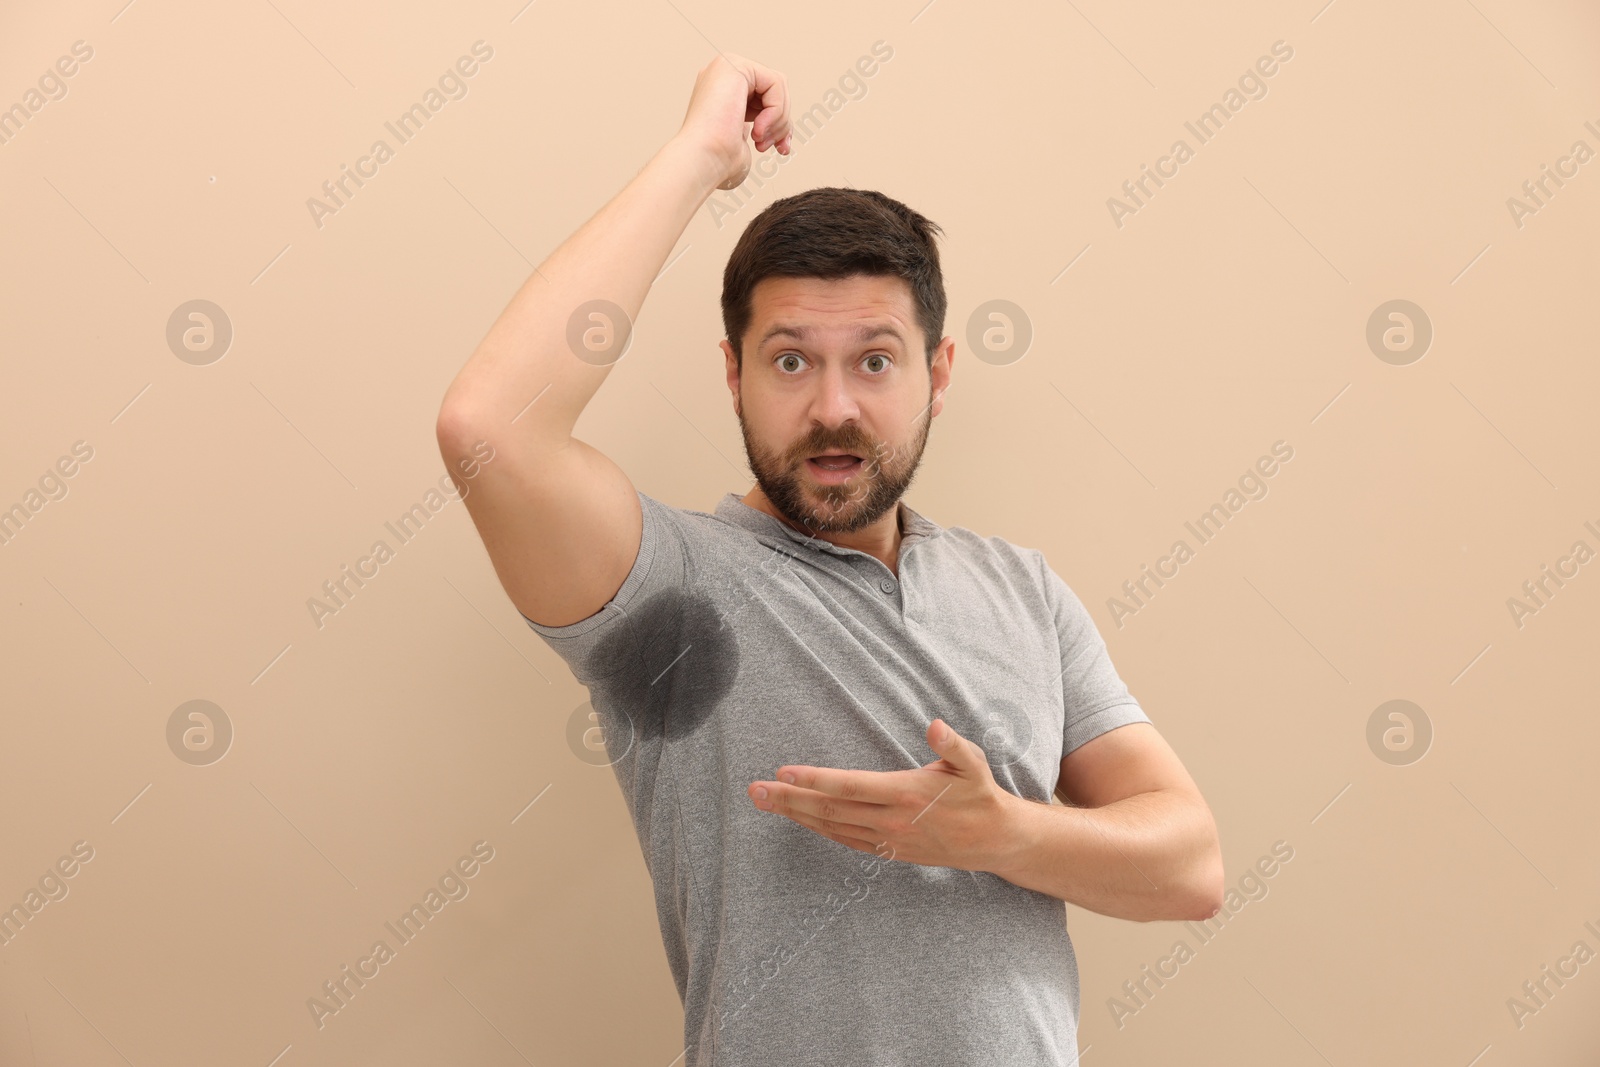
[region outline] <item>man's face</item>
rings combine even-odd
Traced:
[[[842,279],[771,277],[759,281],[752,294],[752,320],[744,338],[742,370],[735,362],[731,345],[723,341],[728,379],[752,471],[764,495],[790,522],[815,531],[846,533],[865,528],[893,508],[912,480],[949,378],[954,341],[947,337],[938,346],[930,373],[910,287],[899,277],[858,275]]]

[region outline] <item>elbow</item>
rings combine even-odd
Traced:
[[[484,462],[494,457],[497,445],[503,447],[508,444],[503,435],[496,441],[489,430],[490,423],[477,412],[463,407],[447,404],[442,406],[436,419],[435,435],[441,455],[448,465],[464,464],[474,457]]]
[[[1223,906],[1226,888],[1219,848],[1211,848],[1187,875],[1176,877],[1163,893],[1151,897],[1143,914],[1124,916],[1141,922],[1190,920],[1203,922],[1216,916]]]
[[[1184,912],[1180,917],[1187,920],[1202,921],[1215,917],[1222,908],[1224,895],[1223,879],[1219,869],[1216,877],[1207,879],[1188,896],[1188,903]]]
[[[442,408],[436,420],[435,434],[440,455],[463,500],[468,491],[463,480],[476,477],[482,471],[482,465],[495,459],[498,451],[494,442],[489,441],[484,422],[474,416],[446,406]],[[497,442],[504,448],[506,441]]]
[[[491,425],[506,423],[516,417],[517,411],[505,411],[493,386],[486,386],[463,371],[448,386],[440,399],[435,422],[436,437],[442,446],[456,444],[482,437]],[[519,428],[535,425],[537,420],[531,418],[518,423]]]
[[[473,455],[487,461],[483,454],[487,448],[490,457],[501,451],[519,461],[533,462],[558,453],[570,446],[574,439],[567,422],[553,419],[548,411],[538,418],[534,413],[507,415],[480,404],[461,399],[453,399],[447,395],[436,416],[435,435],[442,455],[448,464]]]
[[[1182,918],[1201,921],[1214,917],[1223,906],[1226,886],[1220,846],[1213,826],[1197,864],[1185,898],[1185,913]]]
[[[1227,887],[1218,831],[1208,807],[1197,796],[1192,809],[1194,817],[1186,834],[1182,852],[1183,858],[1172,879],[1174,885],[1168,896],[1169,919],[1201,921],[1213,918],[1224,906]]]
[[[1189,920],[1201,922],[1216,916],[1222,908],[1225,889],[1219,867],[1214,877],[1210,872],[1168,892],[1160,904],[1153,909],[1150,914],[1140,917],[1140,921],[1180,921]]]
[[[462,439],[471,435],[477,418],[458,403],[452,403],[447,399],[441,406],[436,417],[435,431],[436,439],[443,450],[455,447]]]

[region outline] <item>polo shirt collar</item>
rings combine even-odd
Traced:
[[[721,499],[714,512],[715,516],[757,534],[768,537],[781,536],[801,546],[838,555],[867,555],[858,550],[835,545],[820,538],[800,532],[775,517],[744,502],[740,493],[730,491]],[[897,504],[902,532],[901,552],[916,542],[935,537],[943,532],[943,527],[918,513],[901,500]]]

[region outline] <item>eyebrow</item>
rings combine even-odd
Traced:
[[[784,337],[803,342],[812,338],[815,332],[808,326],[780,324],[772,327],[762,336],[758,344],[758,349],[765,348],[770,340],[777,338]],[[902,347],[906,346],[905,338],[896,327],[886,324],[858,327],[852,334],[850,339],[860,344],[882,337],[890,337],[899,342]]]

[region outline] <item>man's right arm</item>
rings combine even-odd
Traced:
[[[452,472],[473,461],[475,444],[488,442],[495,460],[479,465],[463,497],[508,597],[524,616],[542,625],[561,626],[590,617],[615,595],[635,562],[643,532],[637,491],[619,466],[571,433],[578,418],[615,363],[586,363],[568,344],[569,321],[583,304],[602,299],[621,307],[627,322],[592,321],[594,329],[627,330],[677,239],[714,188],[741,180],[748,166],[744,122],[751,117],[756,146],[788,148],[787,98],[781,76],[735,56],[719,57],[701,71],[682,127],[622,191],[550,255],[523,284],[446,391],[435,428],[442,456]]]

